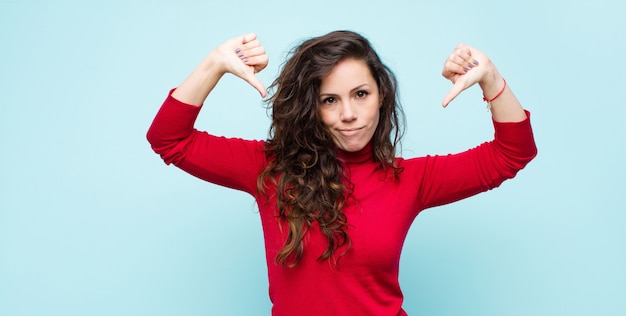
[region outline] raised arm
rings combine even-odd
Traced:
[[[169,95],[159,110],[148,131],[147,138],[153,150],[168,164],[172,164],[197,177],[216,184],[253,193],[256,189],[256,178],[266,156],[262,150],[263,142],[213,136],[208,133],[199,131],[194,128],[195,121],[207,96],[225,73],[232,73],[249,83],[265,97],[265,88],[254,74],[266,67],[268,59],[264,49],[256,39],[253,33],[228,40],[208,54],[184,82]]]
[[[198,106],[202,105],[208,95],[216,85],[220,78],[226,73],[231,73],[241,78],[258,90],[262,97],[266,97],[266,90],[264,86],[255,75],[266,67],[268,62],[268,58],[263,47],[257,39],[254,33],[240,36],[231,39],[225,42],[209,53],[195,69],[181,84],[173,93],[172,96],[181,102]]]
[[[495,131],[493,140],[466,151],[454,155],[432,156],[416,160],[415,164],[420,166],[417,173],[417,181],[422,184],[419,191],[419,199],[425,208],[446,204],[498,187],[504,181],[512,178],[536,156],[537,152],[529,117],[496,68],[487,56],[475,48],[462,44],[457,46],[445,61],[442,74],[447,79],[451,80],[454,85],[444,98],[443,103],[444,108],[463,91],[477,83],[481,88],[485,99],[489,101]]]
[[[509,86],[505,81],[489,58],[482,52],[474,48],[464,44],[459,44],[445,61],[442,74],[445,78],[450,80],[454,85],[444,98],[442,106],[446,107],[459,93],[477,83],[478,83],[482,90],[485,98],[488,102],[494,121],[499,122],[520,122],[527,118],[526,114],[520,103],[514,95]]]

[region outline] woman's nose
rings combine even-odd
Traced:
[[[343,121],[352,121],[356,119],[357,117],[357,113],[351,101],[344,101],[346,102],[342,102],[341,106],[340,119]]]

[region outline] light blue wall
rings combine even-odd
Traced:
[[[531,114],[540,154],[518,177],[492,192],[422,213],[409,234],[402,258],[401,279],[409,315],[626,315],[626,217],[625,212],[626,144],[625,59],[626,1],[429,1],[299,1],[129,1],[36,1],[0,0],[0,315],[270,315],[261,226],[251,197],[200,181],[162,163],[145,141],[145,132],[168,90],[180,83],[209,50],[228,38],[251,31],[257,32],[271,58],[269,67],[259,77],[269,85],[289,49],[300,39],[338,29],[353,29],[367,35],[398,76],[408,123],[403,156],[456,152],[490,139],[493,131],[478,88],[466,92],[445,110],[438,105],[450,84],[440,77],[442,62],[457,42],[466,42],[488,53]],[[209,99],[196,125],[217,134],[265,139],[269,121],[256,92],[241,81],[226,76]]]

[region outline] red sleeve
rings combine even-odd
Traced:
[[[537,151],[530,122],[530,113],[526,111],[527,119],[521,122],[513,123],[508,123],[493,122],[495,130],[495,136],[493,141],[487,142],[467,151],[461,153],[442,156],[429,156],[418,159],[416,174],[418,183],[418,196],[424,209],[425,208],[446,204],[498,187],[505,180],[512,178],[536,156]]]
[[[233,138],[218,137],[195,129],[194,124],[201,107],[186,104],[177,100],[171,96],[172,90],[158,112],[147,134],[147,138],[153,150],[168,164],[173,164],[183,170],[203,180],[220,185],[254,194],[256,190],[256,180],[265,163],[265,155],[263,151],[263,142]]]

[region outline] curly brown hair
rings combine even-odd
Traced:
[[[292,50],[279,75],[269,88],[275,92],[268,100],[272,121],[268,139],[264,149],[270,162],[258,179],[258,190],[265,194],[268,187],[275,187],[279,219],[287,221],[289,230],[284,247],[276,254],[275,263],[291,267],[299,263],[304,253],[303,238],[316,220],[329,245],[317,260],[329,259],[336,264],[338,259],[333,254],[341,247],[347,245],[346,252],[351,244],[347,231],[348,223],[342,208],[353,184],[346,177],[337,156],[337,149],[330,133],[322,121],[319,112],[319,96],[321,82],[339,62],[348,58],[365,61],[378,86],[381,102],[379,123],[372,139],[374,161],[379,162],[381,168],[393,170],[395,176],[400,170],[395,165],[396,147],[402,137],[404,118],[398,99],[396,78],[392,71],[384,65],[368,40],[359,34],[351,31],[335,31],[322,36],[306,40]]]

